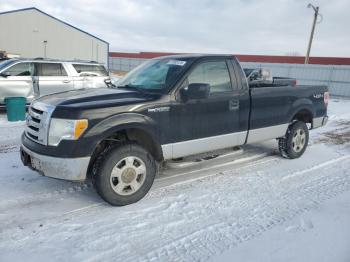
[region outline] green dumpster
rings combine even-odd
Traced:
[[[7,116],[8,121],[23,121],[25,120],[26,106],[26,98],[24,97],[6,97],[5,100]]]

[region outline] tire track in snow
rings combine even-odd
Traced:
[[[38,192],[33,195],[30,197],[23,197],[5,200],[0,201],[0,208],[13,208],[17,206],[15,205],[27,205],[31,203],[45,201],[43,200],[47,200],[61,196],[67,195],[84,191],[84,190],[88,190],[92,188],[92,184],[90,183],[80,183],[82,184],[78,184],[62,189],[58,189],[51,192],[44,191],[42,192]]]
[[[133,261],[137,260],[148,261],[169,261],[175,258],[181,261],[201,261],[206,260],[215,254],[219,254],[226,250],[256,237],[264,232],[293,218],[296,216],[315,208],[324,201],[350,189],[350,179],[348,175],[344,174],[337,175],[324,173],[319,175],[318,169],[309,168],[305,173],[309,173],[308,179],[303,184],[295,186],[289,193],[286,189],[290,187],[289,183],[282,179],[278,180],[282,188],[280,198],[275,201],[281,205],[273,203],[264,204],[263,202],[257,201],[254,208],[250,206],[253,211],[246,214],[241,214],[238,219],[233,219],[221,222],[216,221],[212,224],[203,223],[202,227],[193,230],[174,239],[162,242],[161,246],[152,246],[152,238],[144,245],[150,245],[147,249],[152,251],[134,254],[121,254],[120,258],[124,261]],[[103,254],[92,257],[86,261],[100,261],[118,255],[119,249],[115,248],[103,252]],[[341,170],[349,166],[350,161],[343,159]],[[331,168],[339,162],[334,160],[324,168]],[[244,198],[240,198],[243,202],[239,205],[249,207],[244,201]],[[259,188],[262,184],[258,181],[255,186]],[[246,177],[242,177],[242,183],[246,182]],[[204,214],[197,214],[199,217]]]
[[[299,176],[312,171],[320,169],[333,164],[349,159],[350,159],[350,155],[346,155],[341,157],[327,161],[323,163],[316,165],[310,168],[304,169],[300,171],[294,172],[291,174],[282,178],[283,180],[287,180],[293,178],[294,178],[297,176]]]
[[[254,226],[249,224],[247,232],[241,230],[236,226],[229,223],[223,223],[209,226],[183,236],[183,237],[168,243],[149,253],[145,254],[144,260],[152,260],[165,261],[171,259],[171,257],[160,259],[162,250],[166,249],[168,253],[175,254],[179,260],[194,261],[204,261],[216,254],[220,254],[225,250],[232,248],[243,242],[247,241],[276,226],[316,207],[326,200],[336,196],[338,194],[350,190],[350,180],[348,176],[335,176],[327,179],[321,177],[311,183],[296,189],[292,194],[302,200],[312,199],[304,205],[299,202],[300,206],[296,206],[283,211],[272,208],[264,214],[265,218],[263,221],[256,221]],[[187,253],[177,253],[176,251],[178,246],[184,246],[187,242],[192,242],[191,251],[186,249]],[[240,217],[244,221],[252,221],[260,214],[254,213],[247,217]],[[335,161],[328,161],[327,166],[335,165],[340,161],[348,158],[340,158]],[[310,168],[303,173],[316,172],[317,168]],[[131,261],[137,257],[124,260]],[[207,241],[211,238],[216,241]],[[217,245],[219,241],[222,245]],[[289,200],[292,196],[288,195]]]
[[[142,239],[143,232],[136,233],[153,222],[161,224],[166,222],[155,218],[180,208],[181,217],[185,221],[196,221],[195,226],[187,228],[183,233],[177,233],[175,237],[168,237],[157,234],[151,236],[142,244],[142,248],[134,243],[130,246],[120,246],[113,242],[108,233],[120,224],[122,225],[131,219],[132,209],[119,220],[117,224],[109,224],[108,215],[112,214],[119,215],[111,208],[106,209],[104,215],[96,217],[93,213],[81,214],[80,212],[68,214],[73,220],[70,224],[75,224],[82,218],[96,218],[91,228],[80,234],[84,234],[90,246],[86,247],[90,252],[88,257],[79,259],[86,261],[101,261],[108,260],[113,257],[118,261],[204,261],[217,254],[254,238],[276,226],[281,224],[311,209],[315,208],[324,201],[350,189],[350,178],[348,174],[324,172],[320,175],[317,169],[309,168],[305,179],[297,181],[291,180],[287,181],[275,174],[278,191],[271,195],[266,195],[270,188],[265,188],[271,178],[272,174],[259,175],[253,170],[233,180],[228,176],[222,175],[205,178],[199,187],[207,186],[209,192],[212,188],[211,183],[220,186],[217,190],[231,188],[232,192],[226,191],[232,198],[228,206],[233,206],[237,205],[238,215],[229,210],[224,209],[226,203],[219,203],[223,210],[208,206],[202,201],[195,201],[197,205],[203,205],[194,209],[191,203],[186,203],[182,206],[177,206],[179,201],[161,209],[155,208],[140,216],[130,228],[124,228],[114,237],[122,239],[130,234],[134,235],[133,240],[137,242],[138,236]],[[60,218],[56,221],[51,221],[52,227],[45,228],[33,236],[35,240],[30,241],[34,246],[43,241],[49,236],[49,240],[56,235],[60,240],[60,232],[52,232],[53,228],[61,228],[66,221],[67,218]],[[323,167],[329,170],[335,166],[340,170],[346,170],[350,163],[348,158],[338,165],[339,161]],[[208,204],[218,203],[226,199],[216,198],[221,195],[213,192],[213,195]],[[24,245],[28,236],[23,232],[23,238],[15,241],[13,246]],[[248,184],[251,192],[238,192],[237,189]],[[175,185],[178,191],[186,185]],[[93,210],[96,215],[102,211],[98,208]],[[242,170],[232,170],[232,174],[238,173]],[[273,199],[273,202],[265,202],[266,199]],[[169,229],[165,229],[164,234],[169,233]],[[182,223],[174,225],[181,228]],[[99,250],[106,245],[108,249]],[[249,202],[255,197],[254,203]],[[100,247],[92,253],[95,247]],[[80,213],[80,218],[75,216]],[[78,244],[84,246],[84,242]],[[163,188],[158,191],[165,191]]]
[[[66,189],[56,190],[51,193],[38,193],[34,196],[30,198],[26,198],[10,200],[4,203],[0,203],[0,207],[5,208],[11,205],[10,208],[14,208],[16,204],[26,206],[31,203],[46,200],[60,196],[70,194],[79,193],[84,190],[92,190],[93,184],[89,183],[82,184],[73,186]],[[283,158],[276,156],[272,156],[268,153],[259,155],[240,159],[238,159],[237,163],[242,163],[246,164],[235,169],[234,171],[238,173],[245,169],[269,163],[270,162],[278,160],[283,160]],[[217,173],[213,173],[204,175],[191,179],[187,179],[185,178],[177,182],[174,182],[168,185],[150,191],[150,193],[145,197],[149,198],[165,189],[170,188],[175,188],[179,186],[185,185],[196,181],[201,180],[220,175],[226,175],[221,172]],[[105,206],[105,202],[100,202],[89,205],[58,214],[57,214],[42,221],[48,221],[52,219],[57,219],[61,217],[65,217],[78,214],[83,213],[89,212],[90,209],[94,211],[99,207]],[[345,159],[350,158],[350,156],[343,156],[343,157],[328,161],[322,164],[316,166],[293,174],[281,179],[285,179],[296,174],[303,174],[312,171],[317,167],[321,167],[332,164]],[[224,163],[224,164],[215,166],[215,167],[207,169],[214,169],[220,166],[232,165],[232,163]],[[171,179],[172,176],[168,177],[155,179],[158,180],[164,180]],[[185,176],[189,173],[182,173],[175,176],[181,177]],[[257,160],[253,162],[248,162],[247,164],[244,163],[248,160],[254,159],[256,157]],[[226,173],[231,171],[225,171]]]

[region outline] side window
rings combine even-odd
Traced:
[[[37,66],[37,72],[39,76],[67,76],[67,72],[66,71],[61,63],[38,63]]]
[[[5,71],[11,74],[11,76],[32,76],[34,72],[33,65],[32,63],[26,62],[22,62],[24,63],[19,63],[14,65]]]
[[[77,72],[79,74],[87,72],[94,73],[99,76],[108,76],[108,73],[104,66],[100,65],[96,65],[80,64],[73,64],[73,66]]]
[[[223,92],[232,91],[231,83],[228,69],[225,61],[218,61],[214,62],[207,62],[199,64],[191,73],[188,77],[188,84],[195,83],[205,83],[210,85],[210,93],[216,93]]]

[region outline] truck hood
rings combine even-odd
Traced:
[[[139,91],[129,90],[124,89],[100,88],[94,89],[83,89],[63,92],[50,95],[44,96],[35,101],[41,102],[52,105],[56,107],[68,107],[73,109],[76,108],[86,109],[87,108],[97,108],[117,106],[138,103],[155,100],[160,95],[149,94],[143,93]]]

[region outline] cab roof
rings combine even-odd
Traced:
[[[158,57],[154,59],[167,59],[171,58],[176,59],[192,59],[209,58],[221,58],[232,59],[234,56],[231,54],[184,54],[180,55],[173,55]]]

